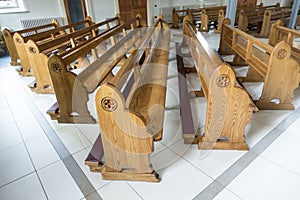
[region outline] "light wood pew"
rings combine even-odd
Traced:
[[[183,45],[187,44],[193,60],[201,85],[202,94],[206,97],[207,103],[205,127],[205,134],[199,138],[199,149],[232,149],[247,150],[249,146],[245,143],[244,134],[246,125],[250,122],[253,112],[258,110],[257,109],[246,90],[237,82],[235,73],[231,66],[223,61],[220,57],[209,45],[200,32],[195,32],[195,28],[192,23],[190,18],[186,17],[184,20],[184,25],[183,30],[184,36]]]
[[[184,16],[186,16],[189,12],[189,10],[187,9],[182,10],[178,10],[175,8],[173,9],[172,18],[172,28],[177,29],[179,29],[179,25],[182,23]]]
[[[14,33],[18,32],[20,34],[30,34],[30,35],[45,31],[50,29],[54,29],[58,27],[59,27],[59,22],[58,24],[57,20],[53,20],[51,24],[48,24],[31,28],[26,29],[22,30],[15,31],[11,31],[7,29],[4,29],[3,31],[3,35],[9,54],[11,58],[11,62],[9,63],[13,66],[17,66],[22,64],[19,61],[18,63],[19,56],[17,52],[13,38]]]
[[[224,18],[226,10],[226,6],[216,6],[218,7],[214,7],[202,8],[200,12],[195,10],[191,10],[192,15],[195,22],[194,23],[195,25],[199,24],[199,26],[198,30],[201,31],[208,32],[211,25],[213,25],[216,29],[219,21],[219,17]]]
[[[300,63],[300,32],[294,29],[292,29],[282,26],[286,23],[285,22],[281,20],[277,20],[272,26],[271,29],[268,44],[272,46],[275,46],[282,41],[284,41],[288,43],[290,45],[292,52],[293,57]]]
[[[30,40],[36,41],[41,43],[50,41],[57,37],[59,37],[68,33],[73,32],[77,29],[75,28],[78,27],[82,26],[82,28],[87,27],[88,27],[93,24],[93,23],[90,17],[88,17],[83,21],[72,24],[60,27],[58,27],[54,29],[39,33],[31,35],[25,35],[21,33],[18,32],[14,33],[13,39],[15,44],[16,49],[18,53],[19,58],[21,62],[22,69],[19,72],[20,75],[26,76],[30,75],[31,77],[33,74],[30,64],[30,60],[28,58],[26,49],[25,44]]]
[[[262,37],[266,38],[269,37],[271,27],[272,23],[273,25],[277,20],[282,19],[286,25],[290,17],[292,11],[291,7],[282,7],[281,9],[277,9],[273,11],[267,10],[265,11],[261,29],[260,33],[257,34],[256,37]]]
[[[159,176],[152,167],[150,160],[150,155],[154,149],[154,141],[161,139],[163,128],[167,79],[169,59],[170,32],[168,29],[168,24],[159,17],[154,27],[148,28],[144,36],[134,49],[116,76],[98,88],[95,99],[101,133],[85,162],[92,171],[101,172],[103,180],[128,180],[135,181],[160,182]],[[105,161],[100,158],[104,155]],[[121,56],[117,54],[116,57]]]
[[[264,84],[261,96],[255,103],[259,109],[285,109],[290,110],[295,108],[292,103],[293,91],[299,86],[299,64],[292,58],[290,45],[284,41],[279,43],[273,47],[236,28],[230,27],[230,19],[224,19],[221,34],[219,52],[221,55],[232,54],[235,56],[235,63],[241,63],[244,65],[249,65],[247,75],[244,81],[262,80]]]
[[[138,27],[146,26],[139,14],[137,17],[100,36],[93,38],[88,42],[71,49],[58,55],[52,55],[49,59],[48,66],[57,101],[47,112],[53,120],[56,120],[60,123],[95,123],[96,121],[88,109],[87,103],[89,99],[88,94],[93,92],[107,77],[103,76],[103,72],[109,71],[113,68],[112,64],[116,65],[125,59],[125,56],[142,37],[146,30]],[[122,33],[123,31],[124,37],[106,51],[103,55],[99,56],[96,49],[106,41],[110,39],[113,35]],[[71,64],[77,61],[79,58],[83,58],[82,66],[76,70],[69,70]],[[132,26],[133,29],[126,35],[125,27]],[[115,57],[116,53],[123,52],[122,57]],[[91,51],[93,56],[89,56]],[[109,77],[113,75],[110,73]]]
[[[245,10],[241,10],[239,14],[238,28],[244,32],[248,32],[248,30],[255,30],[256,32],[255,36],[260,37],[268,37],[270,30],[271,26],[276,20],[280,19],[284,19],[288,20],[290,16],[291,12],[291,7],[278,7],[274,6],[276,7],[264,7],[260,9],[252,10],[251,9]]]
[[[36,93],[54,93],[52,81],[49,73],[48,64],[48,59],[53,53],[58,55],[66,51],[70,51],[72,47],[73,48],[82,43],[85,43],[92,38],[103,34],[108,31],[114,29],[120,25],[120,16],[118,15],[111,19],[95,24],[83,29],[78,30],[69,34],[66,34],[60,37],[55,38],[46,42],[37,42],[30,39],[25,45],[28,58],[35,77],[35,81],[28,86]]]
[[[192,9],[176,10],[175,8],[173,9],[172,22],[172,28],[179,28],[179,24],[182,24],[184,16],[185,16],[190,13],[192,14],[194,21],[195,25],[197,24],[201,24],[199,25],[203,27],[200,28],[201,32],[202,30],[206,31],[205,27],[207,27],[211,24],[212,24],[216,27],[220,13],[220,10],[223,10],[223,14],[224,14],[226,10],[226,6],[215,6],[217,7],[212,7],[202,8]],[[207,20],[203,18],[202,16],[207,16]]]
[[[172,28],[179,28],[179,25],[182,24],[184,16],[188,15],[190,13],[192,14],[195,26],[199,24],[199,31],[203,31],[207,32],[209,29],[211,25],[213,25],[216,32],[220,32],[222,21],[225,17],[226,10],[226,6],[216,6],[214,7],[201,8],[193,9],[189,9],[179,10],[173,9],[172,22]],[[249,8],[242,6],[237,8],[237,14],[242,9],[255,9],[253,8]],[[263,7],[262,3],[254,7],[258,9]],[[266,8],[270,8],[279,6],[279,4],[274,5],[265,7]],[[237,15],[236,19],[238,19],[238,15]]]

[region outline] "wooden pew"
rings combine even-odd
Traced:
[[[205,134],[199,138],[199,149],[232,149],[247,150],[249,146],[245,143],[244,134],[245,128],[251,119],[253,111],[257,111],[257,107],[253,104],[249,95],[243,87],[237,82],[235,73],[231,66],[223,61],[220,57],[209,45],[200,32],[195,33],[195,29],[190,18],[185,17],[183,30],[184,36],[183,45],[187,44],[191,54],[201,85],[202,94],[206,97],[207,103],[205,130]]]
[[[281,20],[277,20],[272,26],[271,29],[268,44],[272,46],[275,46],[282,41],[284,41],[288,43],[290,45],[292,52],[293,57],[300,63],[300,47],[298,43],[299,43],[300,36],[300,32],[294,29],[291,29],[283,26],[284,24],[285,23]]]
[[[72,47],[73,48],[82,43],[88,42],[92,38],[101,35],[110,30],[114,29],[120,25],[120,16],[118,15],[111,19],[92,25],[88,27],[53,39],[46,42],[37,42],[31,39],[25,44],[28,60],[30,61],[30,65],[34,73],[35,81],[29,85],[34,92],[39,93],[54,93],[52,81],[49,73],[48,64],[48,59],[53,53],[58,55],[66,51],[70,51]],[[76,65],[80,67],[80,63]],[[80,61],[81,63],[84,59]]]
[[[177,29],[179,29],[179,24],[182,23],[184,16],[186,16],[189,12],[189,10],[187,9],[182,10],[178,10],[175,8],[173,9],[172,18],[172,28]]]
[[[269,37],[271,26],[274,23],[278,20],[280,19],[285,22],[286,25],[287,23],[287,22],[290,18],[291,13],[292,11],[291,7],[282,7],[282,8],[274,10],[274,11],[267,10],[265,11],[261,29],[260,33],[255,36],[258,37],[265,37],[263,38]]]
[[[241,10],[239,14],[238,23],[238,28],[244,32],[248,32],[248,30],[255,30],[256,32],[256,36],[259,37],[268,37],[272,23],[279,19],[284,19],[288,20],[290,16],[291,12],[291,7],[278,7],[274,6],[276,7],[263,7],[260,9],[250,10],[252,9],[245,10]]]
[[[224,19],[226,11],[226,6],[219,6],[215,7],[202,8],[201,11],[202,12],[195,11],[194,13],[193,10],[191,12],[195,21],[196,21],[195,25],[196,25],[199,23],[200,25],[198,30],[201,31],[208,32],[211,25],[213,25],[215,29],[216,28],[217,28],[219,17],[220,17]],[[197,22],[198,20],[198,23]]]
[[[23,33],[15,32],[13,38],[18,55],[21,62],[22,68],[18,73],[24,76],[33,75],[30,64],[30,60],[28,58],[26,49],[25,44],[30,40],[31,40],[42,43],[47,42],[54,39],[54,38],[59,37],[68,33],[73,32],[75,31],[75,27],[84,26],[82,27],[87,27],[93,24],[90,17],[87,17],[87,19],[83,21],[68,25],[60,27],[58,27],[54,29],[39,33],[31,35],[24,35]]]
[[[127,54],[142,37],[146,30],[138,28],[146,25],[142,20],[140,15],[137,15],[137,17],[123,24],[112,30],[91,39],[88,43],[84,43],[70,50],[57,55],[52,55],[49,59],[48,66],[57,101],[47,112],[52,119],[56,120],[60,123],[94,123],[96,122],[95,118],[91,115],[87,105],[88,100],[88,94],[93,92],[107,77],[103,76],[103,72],[109,71],[110,72],[113,67],[111,63],[116,65],[125,59],[125,51]],[[122,33],[126,36],[124,38],[119,41],[102,55],[99,57],[96,49],[112,36]],[[69,70],[71,64],[77,61],[80,58],[86,60],[78,70]],[[125,28],[131,25],[133,29],[126,35]],[[115,52],[124,52],[121,57],[115,57]],[[90,51],[93,56],[89,56]],[[113,75],[110,73],[109,77]]]
[[[241,62],[245,65],[249,65],[247,76],[244,81],[250,80],[251,81],[257,79],[262,80],[264,84],[261,96],[259,100],[255,101],[256,104],[259,109],[287,109],[289,110],[294,109],[292,102],[293,91],[299,86],[299,65],[291,56],[291,47],[284,41],[280,42],[274,47],[262,42],[256,38],[236,28],[230,27],[230,19],[224,19],[223,24],[220,41],[219,53],[222,55],[231,54],[236,55],[234,60],[238,63]]]
[[[142,38],[135,47],[116,76],[100,86],[97,91],[95,99],[101,133],[85,162],[90,167],[91,171],[101,172],[103,180],[126,180],[156,182],[160,181],[159,175],[153,170],[150,160],[150,154],[153,152],[154,146],[153,142],[161,138],[163,129],[166,88],[169,60],[168,62],[170,39],[170,32],[168,29],[168,24],[159,17],[153,28],[149,28]],[[115,57],[121,57],[118,53]],[[105,156],[105,162],[101,159]]]
[[[14,33],[25,34],[37,34],[37,33],[45,31],[49,29],[54,29],[58,27],[59,27],[59,22],[58,24],[57,20],[53,20],[51,24],[44,25],[26,29],[17,31],[11,31],[7,29],[4,29],[3,31],[3,35],[9,54],[11,58],[11,62],[9,63],[13,66],[17,66],[22,64],[19,62],[18,61],[19,57],[13,38]]]
[[[188,15],[190,13],[192,14],[195,26],[199,24],[199,31],[203,31],[207,32],[209,29],[211,25],[213,25],[215,29],[216,32],[220,32],[222,21],[225,17],[226,10],[226,6],[214,6],[216,7],[201,8],[193,9],[189,9],[179,10],[173,9],[172,22],[172,28],[179,28],[179,24],[182,24],[184,16]],[[239,13],[241,9],[250,10],[263,8],[263,6],[262,2],[259,6],[258,4],[255,8],[249,8],[242,6],[237,8],[237,13]],[[280,6],[279,2],[278,4],[274,5],[264,7],[269,9],[271,8]],[[238,14],[236,18],[237,20],[238,18]]]

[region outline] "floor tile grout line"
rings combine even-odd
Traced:
[[[61,143],[69,154],[70,157],[74,159],[71,153],[69,152],[60,139],[56,134],[56,132],[51,126],[47,120],[43,115],[35,103],[33,99],[28,93],[21,83],[19,81],[16,82],[23,88],[22,92],[28,107],[32,113],[43,130],[45,135],[46,135],[51,144],[58,154],[61,157],[60,153],[49,137],[49,136],[45,131],[45,126],[51,130],[52,131],[48,133],[54,133],[57,137],[57,138]],[[86,184],[83,188],[82,188],[76,178],[80,175],[84,177],[85,181],[89,186],[93,192],[97,192],[97,191],[88,179],[80,167],[76,162],[76,161],[73,163],[77,168],[81,174],[72,174],[70,170],[70,167],[75,167],[66,165],[66,160],[62,158],[62,161],[70,174],[78,187],[84,196],[84,197],[89,195],[92,193],[87,194],[82,190],[87,188]],[[46,124],[40,124],[40,118],[44,118],[42,119],[45,120]],[[100,200],[102,200],[102,199],[98,193],[96,194],[98,194],[96,198]],[[13,75],[14,79],[16,79],[15,75],[14,77]],[[34,168],[35,170],[35,166],[33,164]],[[45,192],[46,198],[47,196]],[[28,154],[28,149],[27,152]]]
[[[33,161],[33,159],[29,151],[26,143],[22,134],[21,133],[21,128],[19,127],[15,117],[14,116],[14,115],[11,110],[10,106],[9,104],[9,108],[11,115],[12,115],[16,126],[18,130],[19,136],[21,137],[22,141],[23,144],[26,150],[26,152],[29,158],[31,163],[34,170],[34,173],[36,173],[36,175],[39,181],[39,183],[42,188],[44,194],[47,200],[49,199],[49,198],[43,185],[40,177],[37,171],[37,169]],[[8,98],[4,97],[6,100],[7,102],[7,99]],[[23,96],[26,94],[22,94]]]
[[[269,161],[278,166],[294,174],[295,175],[300,177],[300,174],[282,165],[264,156],[260,155],[261,158],[265,160]]]
[[[126,180],[126,184],[138,195],[141,200],[143,200],[142,196],[137,192],[131,184],[127,181]]]
[[[263,146],[264,139],[268,139],[267,137],[271,134],[276,131],[278,131],[281,133],[271,139],[273,140],[268,142],[271,142],[259,153],[257,153],[251,149],[226,170],[208,186],[192,199],[195,200],[199,200],[209,196],[210,197],[205,199],[208,200],[212,199],[218,195],[225,188],[243,171],[258,157],[260,156],[262,152],[272,144],[279,136],[283,134],[288,127],[295,122],[298,118],[292,119],[293,115],[299,115],[299,108],[295,109],[295,110],[279,123],[264,137],[256,144],[255,144],[253,148],[257,148],[262,145]],[[227,180],[228,184],[221,184],[220,181],[225,175],[226,177],[226,173],[231,172],[234,167],[238,167],[239,164],[243,164],[244,166],[237,174],[236,171],[233,171],[234,177],[233,175],[230,179],[232,180]],[[210,187],[214,184],[220,184],[223,186],[223,187],[216,191],[214,191],[214,194],[210,193]],[[288,126],[284,127],[284,130],[278,128],[290,118],[293,120]],[[247,156],[253,154],[253,158],[251,158],[244,160]],[[244,162],[246,161],[247,163]]]
[[[14,118],[14,114],[11,109],[11,105],[9,104],[6,96],[4,96],[6,102],[11,115],[13,118],[14,123],[18,130],[19,135],[22,141],[23,142],[18,143],[18,145],[19,145],[23,144],[26,150],[26,152],[29,158],[31,163],[34,170],[33,172],[28,174],[25,176],[21,177],[18,179],[14,180],[14,182],[23,178],[33,173],[35,173],[39,181],[39,183],[42,188],[44,194],[47,200],[49,199],[44,187],[39,176],[37,172],[36,166],[34,164],[31,154],[30,154],[27,146],[23,136],[21,133],[20,127],[19,127],[15,117]],[[26,94],[21,94],[24,96]],[[24,91],[20,90],[21,91],[23,92]],[[16,146],[15,144],[14,146]]]
[[[16,179],[4,184],[0,186],[0,189],[3,188],[8,185],[18,181],[25,177],[26,177],[37,172],[33,171],[20,177]]]
[[[79,183],[76,177],[80,175],[81,174],[76,174],[76,175],[72,173],[71,172],[68,165],[66,164],[65,159],[68,157],[62,157],[62,156],[57,147],[54,143],[53,139],[50,139],[49,134],[54,133],[54,134],[56,138],[60,143],[63,147],[68,155],[64,155],[67,156],[69,156],[73,158],[73,156],[72,155],[64,145],[60,138],[56,135],[56,131],[53,129],[49,123],[42,114],[34,103],[34,106],[35,108],[30,107],[30,109],[37,109],[37,111],[41,113],[40,117],[43,117],[43,120],[46,120],[48,128],[51,130],[52,128],[52,131],[48,133],[45,133],[49,140],[52,145],[57,152],[65,166],[75,182],[78,187],[81,191],[84,196],[85,197],[93,193],[85,194],[85,193]],[[93,192],[97,192],[97,191],[88,179],[76,162],[72,164],[76,164],[82,174],[85,178],[85,180],[89,186],[90,187],[92,188]],[[100,200],[102,200],[102,199],[99,194],[98,194],[97,198]],[[39,122],[39,119],[36,120]],[[43,127],[42,127],[43,129],[45,128]],[[86,186],[83,187],[86,188]],[[35,116],[36,118],[36,115]]]

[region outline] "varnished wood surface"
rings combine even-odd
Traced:
[[[77,45],[69,50],[50,57],[48,63],[49,70],[59,107],[59,112],[56,118],[61,123],[95,123],[96,121],[91,115],[87,107],[88,97],[88,93],[94,91],[99,84],[113,77],[111,71],[119,63],[126,58],[126,54],[129,53],[132,48],[143,36],[143,32],[145,29],[130,30],[128,34],[123,30],[132,24],[132,27],[139,27],[142,23],[140,21],[140,17],[139,15],[127,23],[119,25],[116,27],[111,26],[111,30],[104,32],[89,40]],[[106,49],[106,43],[113,37],[121,37],[121,39],[113,40],[117,42],[105,52],[99,52],[99,47],[104,46]],[[69,67],[73,62],[79,62],[80,68],[75,70],[69,70]],[[88,55],[92,52],[92,56]],[[75,115],[71,114],[73,113],[78,113]]]
[[[25,45],[26,53],[35,77],[36,83],[35,87],[32,89],[37,93],[54,93],[53,84],[49,72],[48,65],[48,61],[49,57],[53,54],[59,55],[69,51],[79,45],[83,45],[83,43],[88,43],[92,38],[103,35],[103,34],[112,30],[119,26],[120,20],[117,16],[115,18],[92,25],[88,24],[86,28],[72,32],[68,34],[64,34],[57,37],[52,38],[46,41],[45,40],[41,41],[37,40],[37,41],[30,39]],[[66,33],[70,27],[74,27],[80,24],[84,24],[88,22],[88,19],[86,21],[62,27],[54,31],[58,32],[62,31]],[[102,32],[99,31],[101,28],[105,30],[107,24],[113,23],[116,25],[110,27],[112,28]],[[47,34],[49,39],[50,36],[48,32],[39,37],[45,37]]]
[[[22,64],[18,61],[19,57],[15,44],[13,37],[14,34],[17,33],[21,34],[28,33],[32,34],[33,31],[35,35],[36,34],[40,31],[44,29],[54,29],[60,26],[56,20],[52,22],[52,23],[44,25],[26,29],[15,31],[12,32],[7,29],[4,29],[3,32],[3,36],[11,58],[11,65],[16,66],[16,65],[20,65]]]
[[[184,32],[184,42],[187,43],[194,62],[201,85],[201,89],[206,97],[207,105],[205,127],[205,132],[203,136],[199,138],[199,149],[238,149],[242,150],[249,149],[244,139],[244,133],[246,125],[250,122],[253,111],[256,111],[256,107],[253,104],[248,93],[237,83],[234,71],[231,66],[223,62],[219,55],[211,48],[200,32],[194,32],[194,28],[192,24],[191,19],[187,17],[184,21],[183,34]],[[226,140],[219,140],[222,138],[226,138]]]
[[[32,70],[30,60],[28,57],[26,43],[30,40],[34,41],[37,43],[47,43],[51,42],[54,38],[60,37],[66,34],[67,33],[74,32],[75,30],[75,26],[82,25],[84,24],[86,27],[91,25],[93,21],[89,20],[84,20],[84,21],[69,25],[59,27],[56,25],[53,29],[42,32],[38,32],[37,30],[35,34],[28,35],[28,36],[24,35],[24,32],[16,32],[13,37],[14,43],[19,56],[19,58],[22,64],[22,72],[19,72],[23,75],[33,75],[33,73],[28,73]]]
[[[250,35],[240,30],[230,26],[229,20],[224,20],[221,35],[219,51],[222,54],[229,54],[231,53],[239,57],[264,78],[264,85],[260,99],[255,104],[261,109],[294,109],[292,102],[293,91],[298,87],[299,81],[299,65],[292,56],[292,51],[290,46],[286,41],[282,41],[273,47],[270,45],[262,42]],[[249,76],[255,76],[255,73],[248,73],[246,79],[253,79],[257,78]]]
[[[143,35],[141,41],[136,44],[131,53],[124,61],[121,69],[114,78],[110,79],[97,90],[95,102],[97,107],[98,121],[100,126],[105,158],[105,162],[103,170],[99,170],[102,174],[103,179],[114,180],[127,180],[157,182],[160,180],[158,176],[153,170],[150,161],[150,155],[153,151],[153,141],[161,138],[164,114],[164,110],[166,87],[170,38],[170,32],[166,30],[167,24],[160,19],[154,28],[150,28]],[[129,90],[128,94],[123,95],[123,91],[125,87],[121,87],[122,83],[128,86]],[[124,79],[129,79],[132,81],[124,81]]]

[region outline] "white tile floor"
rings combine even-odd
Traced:
[[[45,112],[55,101],[55,95],[40,95],[32,93],[26,86],[33,79],[29,77],[19,77],[13,68],[9,66],[9,58],[0,58],[0,200],[17,200],[21,199],[36,200],[70,200],[93,199],[84,196],[78,185],[68,170],[61,158],[46,135],[47,131],[42,128],[28,104],[29,100],[36,105],[67,149],[103,200],[131,199],[160,200],[166,199],[183,200],[191,200],[220,176],[242,157],[246,154],[246,151],[199,151],[196,146],[184,145],[181,136],[181,129],[179,115],[179,111],[175,108],[166,112],[165,135],[163,140],[155,144],[155,150],[151,156],[151,161],[162,179],[160,183],[152,183],[121,181],[104,181],[99,173],[90,172],[88,167],[84,165],[84,161],[100,130],[98,125],[76,125],[59,124],[49,118]],[[300,149],[300,118],[294,121],[272,144],[222,190],[215,195],[215,200],[236,200],[247,199],[251,200],[282,199],[296,200],[300,199],[300,161],[298,153]],[[256,144],[282,121],[291,114],[299,111],[261,111],[254,114],[251,122],[246,129],[246,140],[251,148]],[[177,77],[172,67],[169,74],[167,107],[176,107],[178,103]],[[203,130],[205,111],[205,100],[198,98],[192,100],[194,107],[194,116],[200,121],[194,126]],[[261,86],[250,84],[245,86],[255,95],[259,95]],[[300,107],[300,89],[296,89],[294,99],[295,107]],[[210,40],[212,45],[218,42],[215,35],[209,34],[205,36]],[[172,61],[174,68],[176,62]]]

